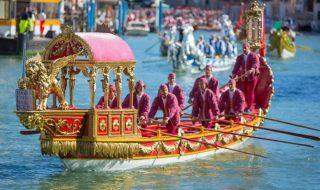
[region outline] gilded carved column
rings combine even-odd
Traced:
[[[107,109],[109,108],[108,102],[109,96],[109,74],[110,68],[107,67],[103,69],[103,79],[101,80],[104,94],[104,102],[105,100],[104,108]]]
[[[122,97],[122,75],[121,77],[123,69],[120,65],[119,67],[117,67],[115,74],[116,82],[117,98],[117,108],[120,109],[122,108],[121,95]]]
[[[61,72],[61,77],[60,82],[61,88],[63,92],[63,93],[65,97],[65,93],[67,85],[68,78],[66,77],[67,73],[67,69],[66,67],[62,69]]]
[[[130,99],[129,104],[130,108],[134,108],[133,102],[134,98],[133,95],[134,97],[133,93],[134,95],[134,79],[135,75],[134,72],[134,68],[133,66],[125,69],[125,73],[128,77],[129,75],[129,83],[128,83],[130,94]]]
[[[90,88],[90,107],[93,108],[95,107],[95,102],[94,102],[96,87],[95,79],[96,73],[94,69],[95,68],[91,68],[91,70],[89,74],[89,80],[88,80]]]
[[[79,74],[80,70],[78,69],[74,70],[74,68],[72,67],[70,67],[69,72],[70,79],[69,82],[69,92],[70,102],[70,106],[74,106],[74,95],[75,79],[76,81],[75,76],[77,74]]]

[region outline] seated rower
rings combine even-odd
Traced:
[[[112,84],[110,84],[109,87],[108,104],[109,108],[113,109],[117,108],[117,104],[116,91],[116,87]],[[105,107],[105,103],[104,96],[102,96],[99,101],[97,105],[96,106],[97,109],[104,109]]]
[[[221,38],[222,37],[218,37],[216,42],[215,45],[215,49],[216,55],[219,55],[217,56],[222,57],[224,55],[225,55],[226,48],[226,44],[225,43]]]
[[[138,109],[138,114],[139,122],[141,123],[145,123],[148,117],[148,114],[150,110],[150,98],[148,94],[144,92],[146,87],[147,86],[143,83],[144,82],[140,80],[138,81],[137,81],[133,95],[133,105],[135,109]],[[125,98],[122,104],[122,108],[129,108],[130,102],[130,94],[128,94]]]
[[[176,80],[176,74],[174,73],[170,73],[168,76],[168,83],[166,83],[167,88],[168,86],[169,93],[171,93],[175,95],[178,101],[178,104],[181,110],[183,110],[185,106],[185,97],[183,89],[177,84],[176,83],[175,78]]]
[[[154,118],[154,117],[159,109],[162,110],[163,114],[163,121],[162,125],[166,126],[168,132],[172,134],[177,134],[178,130],[178,126],[180,123],[180,109],[178,103],[178,101],[175,95],[171,93],[169,93],[168,87],[164,84],[162,84],[159,89],[159,91],[158,95],[154,100],[152,104],[152,106],[148,116],[150,119]]]
[[[237,118],[244,110],[245,103],[245,99],[244,95],[242,91],[236,88],[236,81],[233,79],[231,79],[228,83],[229,89],[227,90],[221,95],[219,105],[220,112],[225,114],[227,119],[230,118]]]
[[[213,47],[214,49],[215,45],[215,44],[217,40],[216,36],[213,34],[212,34],[209,40],[209,45]]]
[[[205,78],[201,78],[198,83],[199,87],[198,90],[195,95],[193,103],[192,118],[193,116],[192,120],[195,121],[197,120],[201,122],[201,124],[205,127],[210,127],[211,122],[218,119],[219,111],[218,105],[218,101],[212,90],[211,90],[206,86],[208,86],[207,81]]]
[[[191,104],[193,100],[195,93],[198,91],[199,87],[199,82],[202,78],[206,79],[208,86],[209,89],[212,90],[212,91],[216,97],[217,101],[219,99],[220,95],[219,85],[219,81],[212,75],[212,66],[210,65],[206,65],[205,70],[205,74],[195,80],[193,87],[189,95],[189,101],[187,101]]]
[[[213,47],[208,43],[205,43],[204,50],[204,54],[205,54],[207,58],[215,58],[215,51]]]
[[[205,47],[204,43],[205,45],[204,37],[205,36],[201,35],[198,40],[196,45],[198,49],[202,52],[204,51],[204,45]]]

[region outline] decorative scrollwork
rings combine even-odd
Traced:
[[[99,124],[99,130],[102,131],[106,131],[106,127],[107,125],[105,120],[101,120]]]
[[[56,121],[53,119],[47,119],[46,121],[46,125],[54,128],[56,131],[57,132],[62,135],[74,135],[80,132],[80,130],[83,126],[79,119],[77,119],[73,120],[70,124],[67,120],[63,119],[58,119],[58,121]],[[63,129],[64,128],[66,129]]]
[[[129,118],[125,123],[125,129],[128,130],[132,130],[133,123],[131,119]]]
[[[178,142],[180,141],[175,141],[173,145],[168,145],[164,142],[160,142],[161,147],[164,152],[169,154],[172,153],[178,149],[180,143]]]
[[[139,152],[143,154],[149,154],[157,148],[159,144],[160,143],[156,142],[151,145],[149,146],[142,145],[144,144],[139,144]]]
[[[112,123],[112,127],[113,131],[119,131],[120,127],[120,123],[118,119],[114,119]]]
[[[22,114],[18,116],[20,117],[19,118],[21,123],[25,128],[30,129],[34,129],[38,131],[42,131],[44,127],[46,124],[46,120],[39,114]]]
[[[229,134],[226,134],[222,136],[222,140],[220,141],[224,144],[227,144],[233,140],[233,135]]]
[[[201,142],[192,142],[188,140],[187,140],[185,144],[186,148],[190,151],[196,151],[200,149],[202,144]]]

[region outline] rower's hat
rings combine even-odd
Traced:
[[[206,78],[199,78],[199,84],[201,82],[205,84],[209,83],[208,82]]]
[[[228,83],[229,84],[236,85],[236,80],[234,79],[230,79]]]
[[[116,89],[115,85],[111,84],[109,86],[109,90],[115,92],[116,90]]]
[[[176,78],[176,74],[174,73],[170,73],[168,76],[168,78]]]
[[[206,64],[205,69],[212,69],[212,65],[207,65]]]
[[[140,86],[144,88],[146,88],[146,87],[145,83],[141,80],[138,80],[136,83],[135,87],[136,89],[139,85]]]
[[[168,88],[166,84],[165,84],[161,84],[159,88],[159,90],[169,89]]]

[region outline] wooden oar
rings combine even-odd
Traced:
[[[159,43],[162,41],[160,40],[157,41],[157,42],[153,44],[148,48],[144,51],[147,52],[149,51]]]
[[[243,74],[239,76],[237,76],[234,78],[233,78],[236,82],[240,79],[247,76],[247,75],[251,74],[251,71],[250,70],[248,71]],[[228,84],[229,83],[225,84],[219,88],[221,89],[228,85]]]
[[[292,132],[280,130],[266,127],[257,127],[252,125],[236,122],[232,122],[235,124],[246,126],[254,129],[259,129],[263,130],[270,131],[283,134],[294,136],[302,138],[304,138],[316,141],[320,141],[320,138],[316,136],[304,134]],[[229,122],[227,121],[220,121],[223,122]],[[232,123],[231,121],[230,124]]]
[[[20,134],[25,135],[29,135],[38,134],[41,132],[39,131],[20,131]]]
[[[255,129],[259,129],[263,130],[270,131],[283,134],[294,136],[302,138],[304,138],[316,141],[320,141],[320,137],[319,137],[312,135],[298,133],[287,131],[276,129],[265,127],[264,126],[258,127],[252,125],[240,123],[238,122],[233,122],[234,124],[242,125],[250,127]],[[228,121],[224,120],[225,121],[219,121],[222,122],[231,124],[232,122]],[[203,121],[211,122],[211,120],[209,119],[205,120],[200,120]],[[229,115],[218,115],[221,116],[231,116]],[[185,113],[185,115],[187,115],[192,116],[189,114]],[[217,122],[219,122],[218,120]]]
[[[301,128],[312,130],[316,131],[320,131],[320,129],[318,129],[304,125],[300,124],[292,123],[293,122],[283,121],[278,119],[266,117],[253,114],[245,113],[242,114],[247,115],[261,118],[266,119],[268,120],[277,122],[286,124],[294,126]]]
[[[184,111],[188,109],[188,108],[192,106],[192,104],[189,104],[189,105],[182,109],[182,111]]]
[[[303,138],[305,138],[316,141],[320,141],[320,137],[319,137],[312,135],[298,133],[287,131],[276,129],[266,127],[262,126],[258,127],[252,125],[236,122],[232,122],[235,124],[242,125],[256,129],[260,129],[274,132],[284,134],[298,137]],[[231,116],[229,115],[219,115],[222,116]],[[228,121],[220,121],[223,122],[230,122]],[[256,116],[259,117],[263,117],[261,116]],[[232,123],[231,121],[230,124]]]
[[[209,131],[218,132],[222,133],[235,135],[240,136],[246,137],[249,138],[253,138],[263,140],[275,142],[278,142],[286,144],[290,144],[294,145],[307,147],[314,148],[314,146],[307,144],[302,143],[298,143],[287,141],[275,139],[268,138],[255,136],[242,134],[238,134],[233,132],[228,132],[219,130],[207,129],[205,130]],[[195,128],[199,129],[200,128],[194,127],[191,128]],[[183,126],[186,127],[188,126]]]
[[[167,59],[165,58],[161,58],[157,59],[152,60],[152,59],[147,60],[143,60],[142,63],[146,63],[159,62],[164,61]]]
[[[181,139],[187,140],[192,142],[196,142],[199,143],[213,146],[228,150],[245,154],[259,157],[264,158],[268,158],[265,156],[257,154],[244,151],[234,149],[218,145],[206,142],[204,142],[192,139],[186,138],[184,137],[171,134],[160,131],[160,133],[161,133],[168,136],[175,137]],[[152,130],[139,127],[140,131],[141,130],[152,132],[157,134],[159,132]]]
[[[311,47],[307,46],[296,45],[296,47],[304,51],[308,51],[313,50]]]

